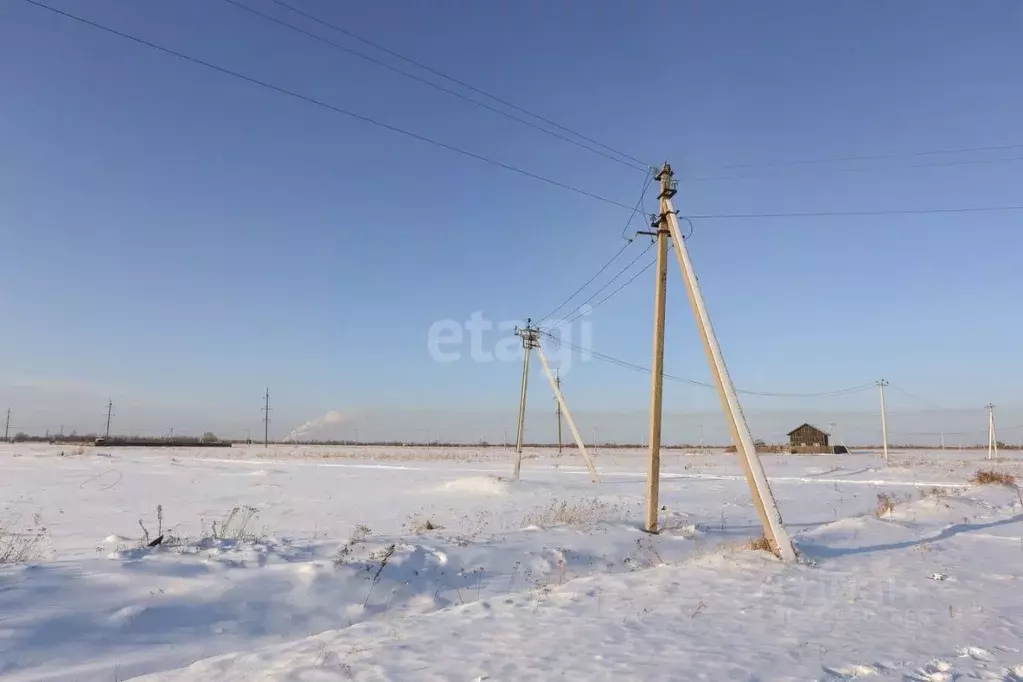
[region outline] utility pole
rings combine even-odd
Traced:
[[[773,550],[785,562],[795,562],[796,553],[786,529],[761,461],[753,443],[753,438],[741,408],[737,392],[728,372],[724,360],[680,226],[671,197],[662,198],[663,211],[666,215],[676,255],[687,287],[687,291],[727,421],[731,429],[734,443],[737,449],[766,538]],[[668,177],[669,187],[674,188],[673,171],[666,162],[660,172]]]
[[[9,442],[9,436],[10,420],[11,410],[12,409],[8,408],[6,414],[5,431],[4,442]]]
[[[998,456],[998,446],[995,428],[995,417],[994,412],[995,408],[994,404],[989,403],[986,407],[988,412],[989,421],[988,430],[988,460]]]
[[[516,447],[517,455],[514,470],[514,477],[517,481],[520,476],[524,431],[525,415],[527,399],[528,376],[532,349],[539,347],[539,329],[532,326],[531,319],[527,317],[527,325],[523,328],[516,327],[515,334],[521,338],[524,351],[524,359],[521,386],[520,403],[517,428]]]
[[[268,429],[270,421],[270,415],[271,409],[269,406],[269,389],[267,388],[264,396],[265,400],[264,406],[261,410],[264,415],[263,419],[264,423],[264,447],[268,448]]]
[[[113,415],[112,408],[112,400],[108,400],[108,404],[107,408],[106,419],[105,438],[109,438],[110,432],[111,419]]]
[[[888,441],[886,415],[886,407],[884,389],[890,383],[882,378],[877,383],[880,393],[881,417],[883,448],[884,463],[889,464],[889,458]]]
[[[557,395],[554,396],[557,403],[556,413],[557,419],[557,433],[558,453],[562,454],[562,414],[560,401],[557,400]],[[556,371],[555,383],[557,391],[559,393],[561,384],[560,379],[560,372]]]
[[[941,449],[944,450],[946,449],[945,442],[944,426],[941,427],[940,439]]]
[[[700,433],[700,449],[701,453],[704,449],[705,437],[704,425],[700,423],[699,427]]]
[[[660,182],[660,213],[653,217],[650,224],[654,231],[644,233],[654,237],[656,245],[656,259],[653,354],[651,396],[650,402],[651,408],[649,434],[649,454],[647,478],[647,500],[645,526],[646,532],[657,533],[658,527],[660,469],[660,456],[662,429],[663,381],[665,313],[667,282],[667,266],[669,230],[667,223],[668,202],[677,192],[670,167],[666,165],[654,178]]]

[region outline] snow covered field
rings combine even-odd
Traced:
[[[967,484],[978,467],[1023,475],[1023,458],[986,462],[982,452],[896,452],[889,468],[874,454],[763,457],[784,517],[804,561],[791,567],[742,545],[761,532],[735,455],[667,453],[662,486],[664,532],[654,537],[640,531],[646,458],[638,451],[596,451],[603,484],[592,484],[578,456],[531,453],[519,482],[508,481],[512,454],[502,449],[254,447],[223,449],[149,449],[0,445],[0,552],[15,541],[29,563],[0,566],[0,680],[122,680],[151,673],[151,680],[794,680],[1023,680],[1023,506],[1016,488]],[[891,514],[875,516],[880,492],[898,499]],[[145,548],[143,524],[151,541],[163,532],[162,545]]]

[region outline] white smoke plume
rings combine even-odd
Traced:
[[[326,426],[342,424],[346,422],[350,419],[350,415],[342,412],[334,410],[304,423],[290,433],[284,440],[294,440],[311,432]]]

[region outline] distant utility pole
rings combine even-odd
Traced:
[[[940,437],[940,441],[941,449],[944,450],[946,449],[945,442],[944,426],[941,427]]]
[[[532,349],[539,347],[539,329],[532,326],[531,318],[527,318],[527,323],[525,328],[515,328],[515,334],[521,338],[524,351],[524,357],[521,386],[520,403],[517,428],[516,445],[516,451],[517,455],[514,470],[514,477],[517,481],[520,475],[523,443],[529,368]]]
[[[988,460],[998,456],[998,446],[995,428],[995,416],[994,412],[995,408],[994,404],[989,403],[986,407],[988,414]]]
[[[113,407],[112,400],[108,400],[108,404],[107,408],[106,419],[105,438],[109,438],[110,432],[111,419],[113,415],[112,408]]]
[[[267,388],[264,396],[265,402],[264,406],[261,410],[264,414],[263,418],[264,424],[264,448],[268,447],[268,431],[270,420],[270,415],[271,409],[269,406],[269,389]]]
[[[647,479],[647,499],[645,529],[654,534],[658,529],[660,469],[660,455],[662,430],[663,378],[665,314],[667,283],[668,238],[670,233],[667,220],[668,202],[677,192],[670,167],[666,165],[655,177],[660,183],[660,213],[652,217],[651,226],[655,231],[642,233],[655,237],[656,245],[656,260],[653,351],[650,424],[649,431],[649,453]]]
[[[877,382],[880,393],[881,417],[883,448],[883,454],[886,465],[889,463],[889,457],[888,440],[886,416],[886,408],[884,388],[889,385],[888,381],[882,379]]]
[[[557,423],[557,433],[558,453],[562,454],[562,414],[560,401],[557,401],[557,395],[554,396],[557,403],[556,411]],[[559,371],[556,371],[555,384],[559,393],[561,384]]]
[[[8,408],[6,413],[5,432],[4,441],[9,443],[9,436],[10,420],[11,410],[12,409]]]

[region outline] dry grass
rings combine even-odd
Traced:
[[[39,559],[42,553],[40,547],[46,537],[46,529],[39,523],[38,516],[32,525],[23,529],[19,529],[19,519],[0,520],[0,565],[5,565],[26,563]]]
[[[573,502],[553,500],[547,506],[539,508],[528,514],[522,521],[522,526],[536,526],[542,528],[547,528],[559,525],[576,525],[587,526],[595,524],[612,517],[620,511],[619,507],[594,499]]]
[[[764,536],[763,536],[749,540],[744,546],[743,548],[754,551],[765,551],[774,554],[773,548],[769,540]]]
[[[993,470],[978,470],[970,482],[975,484],[984,485],[992,484],[1012,487],[1016,487],[1016,480],[1014,476],[1010,474],[1002,472],[998,472]]]
[[[898,498],[887,493],[879,493],[877,496],[877,506],[874,514],[879,518],[892,514],[898,502]]]

